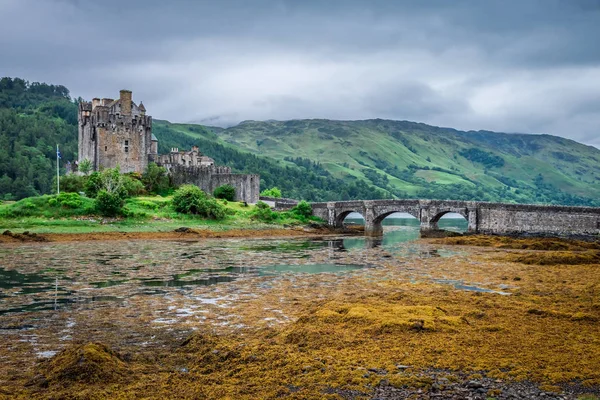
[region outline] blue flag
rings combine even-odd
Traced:
[[[58,149],[57,147],[57,158],[60,159],[61,159],[61,155],[59,150]]]

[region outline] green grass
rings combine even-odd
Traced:
[[[76,209],[50,205],[57,196],[39,196],[24,199],[17,202],[7,202],[0,205],[0,231],[9,230],[16,232],[33,231],[37,233],[82,233],[105,232],[155,232],[170,231],[183,226],[199,229],[208,229],[216,231],[223,231],[233,229],[257,229],[280,228],[284,225],[299,225],[318,220],[315,218],[305,219],[291,212],[276,213],[273,221],[263,222],[255,218],[257,207],[253,205],[244,206],[243,203],[218,200],[227,209],[227,216],[221,220],[206,219],[198,216],[178,213],[171,206],[171,197],[151,196],[132,197],[126,200],[124,208],[126,217],[114,218],[103,218],[94,210],[94,200],[81,196],[82,206]]]

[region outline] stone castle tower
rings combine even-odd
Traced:
[[[132,92],[128,90],[121,90],[119,99],[115,100],[108,98],[101,99],[95,98],[90,102],[80,102],[78,115],[79,125],[79,162],[87,159],[91,161],[94,169],[120,167],[121,172],[143,172],[147,167],[149,161],[153,161],[157,158],[158,142],[156,138],[152,133],[152,117],[147,115],[143,104],[136,105],[132,100]]]

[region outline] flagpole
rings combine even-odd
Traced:
[[[56,151],[57,161],[56,166],[57,164],[57,194],[60,194],[60,186],[59,167],[59,147],[57,143]]]

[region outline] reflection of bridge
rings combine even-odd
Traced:
[[[382,220],[394,212],[408,213],[419,220],[422,232],[438,229],[437,224],[440,218],[446,213],[458,213],[468,221],[468,231],[474,233],[499,234],[540,234],[563,235],[600,235],[600,208],[559,206],[510,204],[461,201],[427,200],[371,200],[367,201],[349,201],[312,203],[313,214],[327,221],[330,226],[341,227],[345,218],[352,212],[359,212],[365,218],[365,234],[369,236],[378,236],[383,234]]]

